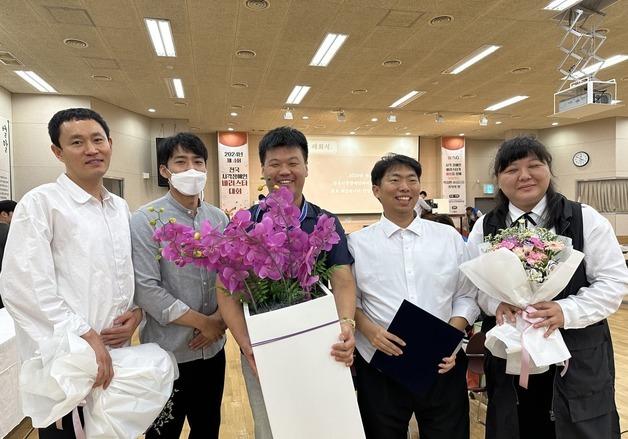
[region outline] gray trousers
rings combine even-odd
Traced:
[[[241,360],[242,370],[247,390],[250,405],[254,422],[255,435],[255,439],[273,439],[272,431],[271,430],[259,380],[253,373],[245,357],[241,354]]]

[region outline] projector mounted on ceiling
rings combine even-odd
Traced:
[[[616,98],[616,93],[617,85],[614,79],[607,81],[601,81],[590,78],[583,78],[582,80],[573,82],[569,87],[554,94],[554,115],[557,116],[571,118],[580,118],[592,115],[615,108],[617,108],[619,102]]]

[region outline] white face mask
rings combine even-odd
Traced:
[[[194,169],[190,169],[184,172],[174,173],[169,170],[171,176],[169,180],[171,185],[181,193],[190,196],[197,195],[201,193],[205,186],[207,177],[206,173],[198,171]]]

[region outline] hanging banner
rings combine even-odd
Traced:
[[[0,200],[12,199],[11,176],[11,162],[10,158],[11,148],[11,143],[10,122],[7,118],[0,117]]]
[[[442,196],[443,199],[449,200],[449,213],[461,215],[465,213],[466,205],[465,163],[465,137],[456,136],[454,137],[441,137],[441,154]]]
[[[249,170],[248,147],[248,134],[244,132],[218,132],[218,163],[220,191],[220,208],[230,217],[239,209],[247,208],[250,206],[249,195]]]

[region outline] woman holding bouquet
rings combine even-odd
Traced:
[[[488,393],[486,439],[570,438],[620,438],[619,419],[614,399],[614,362],[611,335],[606,318],[617,310],[628,285],[628,273],[614,232],[609,222],[593,208],[569,200],[555,190],[552,178],[552,156],[543,144],[534,138],[522,136],[505,141],[500,147],[495,158],[494,172],[499,188],[496,208],[477,221],[469,237],[469,246],[472,254],[479,255],[479,246],[487,236],[521,222],[527,227],[543,227],[572,240],[573,248],[584,253],[584,259],[563,291],[557,292],[553,300],[532,305],[536,310],[529,317],[542,319],[535,327],[545,327],[546,336],[559,329],[572,356],[565,371],[562,366],[551,366],[548,372],[530,376],[527,390],[518,386],[518,377],[505,374],[506,360],[487,354],[485,365]],[[504,302],[499,303],[481,292],[477,299],[487,316],[481,329],[485,332],[507,320],[514,321],[521,309]]]

